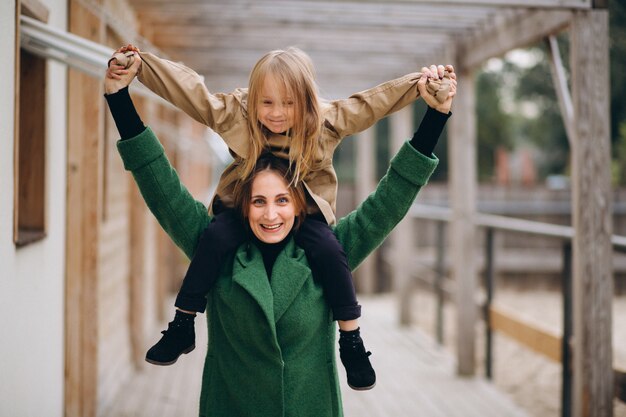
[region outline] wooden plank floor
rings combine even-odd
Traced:
[[[415,328],[402,328],[397,326],[395,318],[396,306],[392,297],[361,298],[364,315],[361,322],[367,348],[373,351],[372,360],[378,375],[377,387],[367,392],[356,392],[348,388],[342,367],[339,371],[345,416],[374,417],[403,416],[412,417],[473,417],[527,417],[526,413],[492,385],[480,378],[456,378],[454,360],[448,352],[438,347],[431,338]],[[99,413],[102,417],[196,417],[202,366],[205,351],[206,333],[205,323],[203,315],[196,325],[198,332],[197,338],[199,347],[193,352],[180,358],[175,365],[167,367],[148,366],[122,388],[115,401]]]

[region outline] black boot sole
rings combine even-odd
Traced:
[[[373,389],[376,385],[376,383],[373,384],[365,387],[356,387],[349,384],[348,385],[350,388],[356,391],[367,391]]]
[[[171,365],[177,362],[178,358],[183,354],[187,354],[191,352],[196,348],[195,343],[185,350],[181,352],[181,354],[177,356],[174,360],[167,362],[163,362],[154,360],[147,357],[146,356],[145,361],[154,365],[162,366],[166,366]]]

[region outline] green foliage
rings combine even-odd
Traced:
[[[478,149],[477,150],[479,180],[486,180],[492,178],[494,173],[494,157],[496,149],[500,147],[511,150],[513,143],[513,118],[503,110],[501,88],[510,74],[515,68],[505,66],[502,71],[493,71],[485,70],[479,73],[476,78],[476,100]]]
[[[494,155],[498,146],[510,150],[523,146],[536,148],[540,157],[536,160],[539,178],[552,174],[567,174],[569,162],[569,146],[551,74],[549,52],[545,44],[541,43],[526,50],[536,57],[535,65],[519,66],[511,60],[503,59],[497,69],[487,67],[475,75],[478,148],[477,152],[479,181],[488,181],[494,176]],[[611,133],[614,179],[621,185],[626,185],[626,76],[626,2],[618,0],[609,0],[610,77]],[[376,124],[377,177],[382,177],[389,163],[389,124],[386,118]],[[354,151],[349,140],[335,153],[335,164],[341,180],[353,180],[354,172],[348,157]],[[447,179],[447,136],[445,130],[434,152],[440,159],[440,164],[431,181],[439,181]],[[567,73],[569,73],[569,33],[565,32],[558,37],[561,56]],[[414,108],[414,125],[418,126],[425,111],[425,104],[419,99]],[[459,85],[459,94],[463,93],[463,86]]]
[[[524,139],[538,148],[542,157],[541,163],[538,167],[538,172],[541,177],[551,174],[563,174],[567,169],[569,158],[569,145],[555,90],[549,63],[550,58],[546,46],[532,48],[541,57],[536,65],[525,69],[521,70],[515,92],[515,99],[519,102],[529,102],[536,106],[538,113],[536,118],[521,118],[519,122],[520,134]],[[559,47],[565,67],[567,67],[568,57],[568,50],[566,41],[562,37],[559,41]]]

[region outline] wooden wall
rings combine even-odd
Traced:
[[[105,416],[109,404],[113,401],[124,381],[147,365],[144,360],[146,350],[159,339],[162,328],[173,315],[172,292],[177,290],[184,273],[185,259],[159,227],[147,209],[129,173],[124,170],[116,148],[118,133],[102,97],[102,81],[71,70],[69,81],[69,96],[68,181],[66,309],[66,415],[80,417]],[[179,164],[185,180],[189,181],[191,192],[205,201],[211,172],[209,152],[204,140],[206,130],[175,109],[148,98],[133,96],[144,123],[154,127],[174,164]],[[70,28],[73,33],[97,42],[110,45],[112,50],[124,42],[101,19],[100,15],[84,8],[83,2],[75,1],[70,6]],[[117,9],[126,10],[118,4]]]

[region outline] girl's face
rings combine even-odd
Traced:
[[[266,170],[258,173],[252,182],[250,204],[248,218],[250,229],[259,240],[266,243],[277,243],[285,239],[293,227],[296,215],[296,204],[285,179],[273,171]]]
[[[258,110],[258,119],[269,130],[274,133],[282,133],[286,132],[294,126],[294,98],[286,94],[285,90],[282,84],[277,82],[274,76],[270,74],[265,77],[259,97]]]

